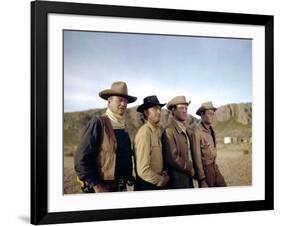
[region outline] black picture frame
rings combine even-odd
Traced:
[[[109,220],[187,215],[249,211],[270,210],[274,209],[274,189],[273,132],[274,119],[273,114],[274,103],[273,58],[273,16],[214,12],[150,8],[107,5],[36,1],[31,3],[31,224],[44,224],[78,222]],[[48,13],[80,15],[86,15],[105,16],[129,18],[140,18],[185,21],[208,22],[216,23],[250,25],[262,25],[265,29],[265,120],[265,194],[265,198],[262,200],[251,201],[197,204],[165,206],[134,208],[80,211],[62,212],[48,212],[48,119],[48,37]]]

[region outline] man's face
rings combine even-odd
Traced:
[[[160,122],[161,116],[161,107],[157,105],[158,106],[154,106],[145,110],[145,113],[147,117],[147,120],[155,124],[158,124]]]
[[[126,98],[118,96],[111,96],[110,98],[109,96],[108,102],[108,106],[110,110],[114,113],[119,115],[122,116],[125,114],[128,102],[128,100]]]
[[[205,112],[201,114],[201,118],[203,122],[207,125],[211,125],[213,122],[214,114],[214,110],[213,110],[209,109],[211,110],[206,110]]]
[[[173,115],[175,119],[182,122],[186,120],[187,119],[188,111],[188,106],[185,104],[179,104],[175,106],[172,110]]]

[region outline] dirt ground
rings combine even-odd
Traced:
[[[223,175],[228,186],[247,186],[252,184],[252,155],[251,148],[250,144],[246,143],[240,144],[227,144],[219,145],[218,148],[217,163],[221,172]],[[73,160],[73,156],[66,155],[64,158],[64,194],[71,194],[80,193],[80,189],[78,184],[76,181],[76,176],[74,171]]]

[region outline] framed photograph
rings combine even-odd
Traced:
[[[269,210],[274,209],[273,111],[273,16],[184,10],[57,2],[33,1],[31,5],[31,224],[44,224],[109,220],[250,211]],[[155,106],[162,106],[161,113],[156,126],[161,136],[175,115],[175,102],[188,105],[184,129],[191,128],[191,137],[196,134],[195,129],[204,120],[202,114],[209,109],[213,109],[212,136],[216,153],[213,162],[216,172],[220,171],[224,181],[223,186],[217,185],[205,187],[201,185],[202,180],[192,151],[190,157],[190,166],[194,168],[189,189],[165,187],[172,178],[169,170],[168,175],[161,174],[161,178],[168,178],[164,185],[159,182],[161,189],[137,189],[138,165],[141,160],[137,156],[136,137],[141,127],[149,120],[146,106],[151,106],[148,101],[155,101]],[[123,108],[122,119],[117,122],[110,121],[115,134],[115,128],[124,130],[128,136],[129,148],[133,155],[129,157],[132,182],[129,187],[126,176],[126,189],[120,189],[120,179],[116,179],[124,167],[124,155],[118,154],[125,138],[121,138],[115,147],[116,157],[113,161],[116,173],[111,177],[102,167],[98,171],[108,183],[117,183],[119,187],[111,192],[98,192],[98,182],[82,176],[87,174],[80,167],[85,156],[80,155],[87,142],[84,138],[91,123],[105,114],[112,120],[119,118],[109,111],[111,98],[115,95],[127,101]],[[164,169],[166,165],[165,155],[153,159],[153,167]],[[164,149],[165,144],[160,140],[157,144]],[[192,138],[188,143],[192,150]],[[101,145],[99,151],[106,149]],[[177,101],[184,96],[184,101]],[[93,167],[98,163],[92,161]],[[143,139],[144,144],[149,139]],[[104,158],[103,163],[109,160]]]

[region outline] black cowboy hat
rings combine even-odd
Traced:
[[[165,105],[167,104],[165,103],[166,104],[161,104],[158,99],[157,96],[153,95],[152,96],[148,96],[143,99],[143,104],[138,106],[137,110],[138,112],[142,112],[147,109],[154,106],[158,106],[157,105],[161,107],[161,108]]]

